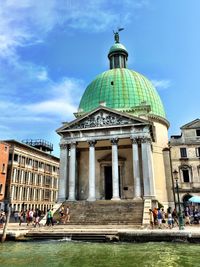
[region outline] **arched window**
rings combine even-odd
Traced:
[[[179,167],[180,169],[181,176],[182,180],[182,182],[187,183],[191,182],[192,178],[191,180],[192,176],[192,170],[191,166],[185,165],[183,165]]]

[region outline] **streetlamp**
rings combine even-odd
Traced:
[[[176,170],[173,171],[174,178],[176,182],[177,197],[178,201],[178,209],[179,209],[178,213],[179,229],[179,230],[183,230],[184,228],[183,216],[180,203],[179,191],[178,178],[178,171]]]

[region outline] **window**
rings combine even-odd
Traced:
[[[184,169],[182,170],[183,178],[183,182],[188,183],[189,181],[189,170],[188,169]]]
[[[0,184],[0,194],[2,194],[3,184]]]
[[[6,146],[5,145],[4,150],[7,151],[8,147]]]
[[[50,190],[45,190],[45,194],[44,198],[45,200],[49,200],[50,196]]]
[[[18,162],[18,154],[14,154],[14,161]]]
[[[114,56],[114,62],[115,68],[119,68],[119,57],[118,56]]]
[[[200,129],[197,129],[196,132],[196,136],[200,136]]]
[[[199,157],[200,157],[200,147],[196,148],[196,156]]]
[[[181,158],[187,158],[187,152],[186,148],[180,148],[180,154]]]
[[[2,173],[5,174],[6,170],[6,166],[3,162],[2,167]]]

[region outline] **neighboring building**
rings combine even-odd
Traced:
[[[7,143],[1,142],[0,143],[0,209],[4,209],[4,201],[5,191],[6,181],[7,171],[8,163],[9,149],[9,145]]]
[[[160,202],[167,206],[168,204],[167,180],[164,167],[163,149],[168,146],[168,131],[169,123],[167,120],[162,102],[156,90],[150,81],[142,75],[127,68],[127,63],[128,53],[125,47],[119,41],[119,34],[115,32],[115,43],[110,49],[108,54],[110,69],[97,76],[88,86],[83,94],[75,120],[65,124],[56,131],[61,137],[60,147],[61,153],[59,195],[58,200],[63,201],[86,200],[90,201],[101,200],[143,200],[148,199]]]
[[[52,151],[52,145],[43,140],[26,141],[26,144],[15,140],[7,140],[6,143],[8,143],[10,147],[9,157],[8,172],[6,184],[6,205],[10,202],[12,206],[12,210],[21,210],[23,207],[27,209],[33,209],[38,208],[42,210],[46,211],[46,209],[51,207],[55,204],[57,197],[58,188],[59,168],[59,158],[58,158],[46,152],[48,151]]]
[[[188,123],[181,127],[181,135],[175,135],[171,136],[170,141],[171,160],[171,164],[172,172],[176,170],[178,173],[178,177],[180,196],[180,200],[183,204],[187,204],[189,198],[196,195],[200,196],[200,119],[197,119]]]

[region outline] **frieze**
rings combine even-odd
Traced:
[[[117,125],[124,125],[131,124],[134,122],[130,119],[114,115],[102,113],[100,113],[92,116],[76,125],[73,125],[72,128],[75,129],[90,128],[97,127],[101,127]]]

